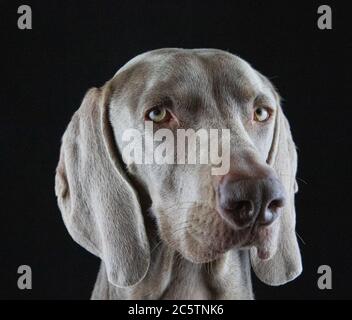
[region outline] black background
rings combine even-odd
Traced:
[[[89,297],[95,281],[99,260],[72,241],[61,219],[54,194],[54,173],[58,158],[61,135],[88,88],[101,85],[115,74],[118,68],[136,55],[148,50],[164,47],[205,48],[210,47],[228,50],[242,57],[272,80],[285,100],[283,106],[290,121],[299,156],[298,180],[300,191],[296,198],[298,232],[305,242],[300,241],[305,272],[295,281],[282,287],[269,287],[252,278],[257,299],[323,299],[351,298],[352,277],[351,266],[352,254],[350,192],[351,170],[350,150],[351,92],[352,23],[346,1],[216,1],[212,2],[198,1],[28,1],[2,1],[0,7],[2,68],[1,76],[0,135],[1,156],[0,299],[85,299]],[[33,13],[33,30],[22,30],[17,29],[17,7],[22,4],[31,5]],[[333,12],[333,30],[322,31],[317,28],[317,8],[323,4],[329,4]],[[21,291],[17,287],[17,267],[24,264],[31,265],[33,273],[33,289]],[[321,291],[317,286],[317,268],[323,264],[331,265],[333,275],[333,289]]]

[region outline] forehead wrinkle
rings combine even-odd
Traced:
[[[217,52],[210,54],[209,53],[205,54],[199,55],[199,60],[206,75],[207,79],[207,102],[209,106],[211,105],[215,106],[212,112],[216,112],[222,115],[222,118],[229,118],[231,115],[231,110],[225,107],[225,108],[220,106],[228,105],[227,98],[228,95],[226,81],[227,76],[222,66],[222,61],[223,61],[229,58]]]
[[[172,67],[171,71],[168,75],[168,80],[175,83],[181,87],[194,87],[198,88],[204,85],[206,79],[204,70],[200,64],[196,55],[187,53],[189,54],[178,53],[171,56],[169,60],[164,63],[160,68],[165,69],[165,64]]]
[[[171,56],[158,66],[157,66],[153,72],[151,84],[148,88],[147,99],[151,99],[163,96],[171,96],[179,102],[179,106],[189,110],[194,106],[198,107],[204,105],[208,97],[209,86],[208,79],[202,66],[199,62],[199,59],[194,55],[178,53]]]
[[[207,69],[212,87],[213,95],[216,101],[221,101],[223,98],[228,104],[233,98],[239,102],[247,102],[254,99],[256,96],[262,89],[263,84],[256,72],[247,62],[233,55],[221,53],[215,53],[202,56],[202,61],[205,69]]]

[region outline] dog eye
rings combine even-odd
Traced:
[[[155,107],[147,112],[147,119],[152,121],[156,123],[160,123],[166,121],[170,118],[170,114],[165,108],[161,107]]]
[[[269,119],[270,117],[270,113],[267,108],[262,107],[258,107],[260,108],[256,108],[254,112],[254,120],[259,122],[263,122]]]

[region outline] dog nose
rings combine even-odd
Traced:
[[[231,174],[225,175],[221,180],[218,187],[219,211],[221,216],[236,228],[245,228],[255,223],[264,226],[268,226],[276,220],[279,214],[279,208],[283,207],[285,203],[285,194],[283,186],[273,173],[268,173],[259,177],[241,177]]]

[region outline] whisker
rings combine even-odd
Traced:
[[[151,250],[150,254],[152,254],[159,246],[160,248],[160,246],[163,242],[163,241],[161,238],[156,244],[152,250]]]
[[[298,233],[296,230],[295,234],[296,232],[297,237],[301,240],[304,245],[306,245],[305,241],[303,239]]]
[[[297,176],[294,177],[299,181],[302,182],[307,185],[308,183],[307,181]],[[294,175],[291,174],[279,173],[279,175],[291,177]]]
[[[304,184],[308,184],[308,182],[299,177],[296,177],[296,179],[304,183]]]

